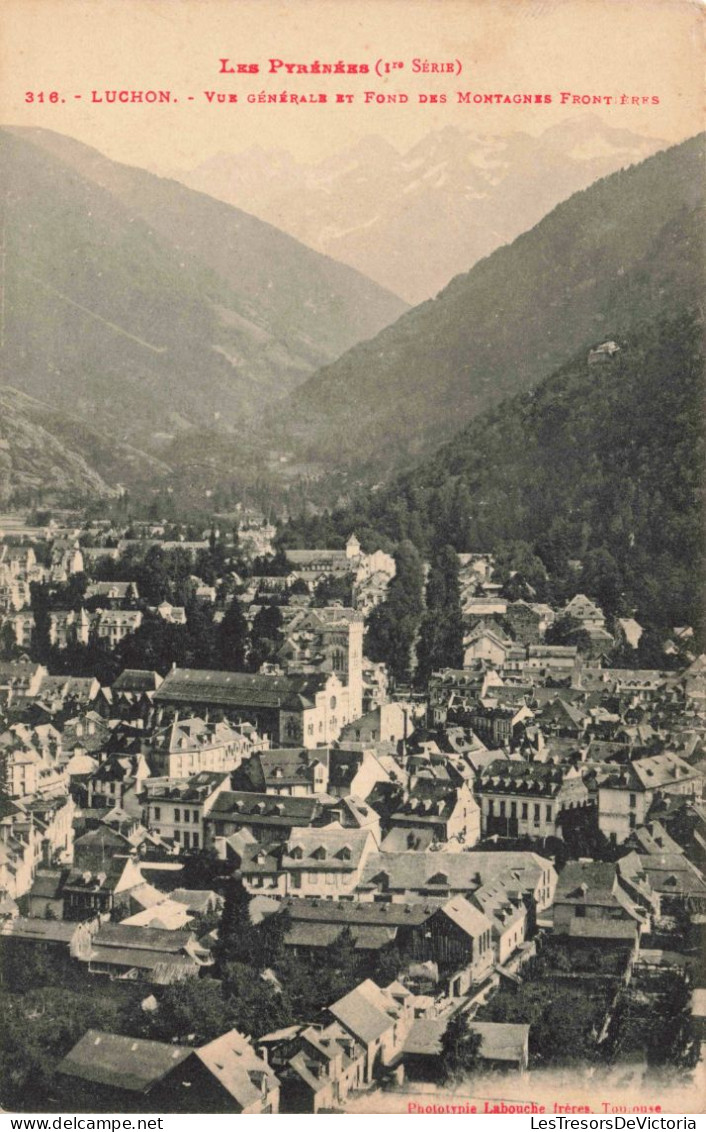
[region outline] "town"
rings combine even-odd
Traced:
[[[428,563],[406,542],[389,551],[349,532],[329,547],[289,546],[281,525],[251,506],[198,526],[53,509],[0,515],[0,996],[3,1018],[2,1104],[47,1111],[294,1113],[341,1112],[373,1092],[447,1086],[483,1073],[507,1082],[561,1066],[635,1066],[688,1077],[698,1064],[706,1034],[706,987],[701,962],[706,914],[706,816],[703,805],[706,734],[706,665],[694,627],[676,624],[659,642],[630,614],[604,608],[582,561],[569,563],[576,584],[558,600],[541,600],[528,577],[485,552],[459,553],[446,546]],[[593,365],[619,348],[609,341],[589,360]]]

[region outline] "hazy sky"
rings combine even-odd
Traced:
[[[379,134],[404,150],[429,131],[453,124],[481,133],[538,132],[567,117],[591,110],[610,124],[676,142],[703,129],[703,6],[682,0],[374,0],[3,0],[0,52],[0,118],[7,124],[47,127],[81,139],[114,158],[159,171],[189,168],[219,151],[232,152],[254,145],[287,147],[301,158],[317,159],[368,134]],[[266,74],[270,57],[290,62],[404,62],[403,71],[388,75],[296,76]],[[91,91],[168,89],[178,101],[169,105],[92,105]],[[456,97],[458,92],[552,94],[552,105],[462,105]],[[329,93],[327,105],[248,105],[246,97],[261,92]],[[659,104],[591,106],[560,105],[559,93],[659,98]],[[463,74],[412,74],[414,57],[436,62],[461,60]],[[260,74],[219,76],[219,58],[260,65]],[[409,94],[406,105],[364,105],[364,92]],[[237,105],[208,104],[205,90],[239,94]],[[446,93],[448,103],[419,105],[420,93]],[[57,91],[64,102],[39,104],[40,92]],[[354,104],[337,105],[331,101],[337,92],[354,94]],[[26,91],[35,92],[35,102],[26,104]]]

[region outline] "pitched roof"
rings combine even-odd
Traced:
[[[146,692],[155,690],[163,683],[162,678],[157,672],[137,669],[124,669],[112,684],[112,690],[117,691]]]
[[[181,952],[193,938],[193,933],[187,929],[175,931],[169,930],[108,923],[102,925],[94,938],[94,944],[109,949],[116,948],[175,953]]]
[[[569,922],[568,933],[571,938],[621,940],[634,941],[638,930],[638,923],[634,920],[626,920],[596,919],[587,917],[573,919]]]
[[[0,923],[0,935],[4,935],[22,939],[69,944],[76,932],[78,927],[76,923],[59,920],[48,920],[36,918],[18,918]]]
[[[480,1056],[484,1059],[491,1061],[517,1062],[522,1061],[526,1053],[530,1025],[492,1022],[478,1022],[472,1019],[469,1023],[469,1028],[481,1036]],[[441,1053],[441,1041],[449,1022],[448,1018],[435,1019],[422,1018],[415,1020],[405,1042],[404,1052],[413,1055],[433,1056]]]
[[[94,1083],[113,1087],[132,1092],[145,1093],[191,1054],[191,1048],[161,1042],[132,1038],[101,1031],[89,1029],[58,1066],[59,1073]]]
[[[282,795],[252,793],[244,791],[222,791],[216,799],[209,813],[209,820],[222,820],[226,817],[241,821],[245,825],[254,823],[262,825],[285,826],[306,826],[311,824],[320,809],[320,801],[314,796],[297,797]]]
[[[278,910],[288,912],[292,923],[334,924],[339,935],[346,927],[357,928],[361,925],[374,926],[412,926],[422,924],[434,913],[440,902],[432,900],[421,903],[389,903],[341,901],[329,901],[317,898],[300,898],[292,897],[281,902]]]
[[[324,827],[313,829],[299,829],[292,832],[284,848],[282,859],[282,867],[288,870],[300,869],[334,871],[353,871],[358,868],[366,848],[370,844],[372,835],[366,830]]]
[[[656,789],[671,785],[687,778],[701,777],[701,772],[692,767],[676,754],[669,752],[634,761],[631,765],[634,772],[646,789]]]
[[[259,1083],[259,1078],[263,1076],[270,1088],[276,1088],[279,1080],[263,1059],[259,1057],[247,1039],[237,1031],[233,1029],[196,1050],[196,1056],[232,1097],[242,1109],[249,1107],[263,1095]]]
[[[135,969],[156,972],[161,970],[167,973],[167,978],[155,977],[154,982],[170,982],[169,973],[175,974],[179,977],[197,974],[199,965],[195,959],[184,954],[176,954],[167,949],[162,950],[112,947],[106,947],[95,945],[90,952],[89,961],[94,964],[103,964],[120,967],[130,970]],[[174,935],[178,932],[161,929],[151,929],[134,927],[134,931],[165,930],[167,934]]]
[[[329,1012],[355,1037],[367,1045],[379,1038],[394,1026],[394,1015],[389,1011],[394,1004],[375,983],[368,979],[362,983],[329,1007]]]
[[[381,852],[371,854],[366,863],[361,880],[361,887],[375,884],[376,878],[385,875],[388,888],[406,891],[433,892],[434,887],[466,893],[490,883],[502,883],[515,890],[533,890],[552,866],[550,861],[530,851],[471,851],[460,853],[433,853]]]
[[[443,905],[441,912],[470,937],[476,938],[484,932],[490,930],[492,926],[486,915],[471,904],[463,896],[457,896]]]
[[[499,793],[524,794],[528,796],[555,797],[561,790],[565,779],[571,776],[571,772],[551,765],[526,762],[522,760],[512,760],[505,762],[496,760],[483,770],[480,783],[477,788],[480,793],[493,794]]]
[[[154,695],[155,703],[196,702],[234,707],[248,707],[279,708],[290,704],[298,706],[313,705],[316,694],[324,689],[330,677],[329,673],[298,675],[254,675],[238,672],[176,668],[169,673]]]

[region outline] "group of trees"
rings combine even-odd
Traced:
[[[422,686],[426,685],[433,671],[446,667],[459,668],[463,667],[463,625],[459,579],[459,557],[451,546],[444,545],[433,554],[427,579],[425,609],[421,624],[417,653],[418,657],[416,679]]]
[[[211,668],[239,671],[257,671],[263,662],[274,660],[283,640],[281,610],[277,604],[262,604],[250,627],[230,577],[220,586],[217,605],[196,600],[188,553],[177,551],[165,552],[153,546],[141,560],[144,568],[139,573],[132,562],[128,567],[122,561],[112,575],[124,573],[137,585],[139,598],[122,604],[142,610],[142,624],[114,647],[92,631],[87,644],[73,640],[64,648],[50,644],[50,613],[56,610],[90,610],[101,603],[99,598],[85,600],[88,578],[83,574],[73,575],[66,584],[32,583],[31,588],[31,605],[35,626],[29,651],[33,660],[47,665],[55,674],[95,675],[104,683],[109,683],[125,668],[141,668],[165,673],[175,664],[182,667]],[[173,624],[147,608],[157,598],[175,602],[184,598],[186,624]],[[19,653],[12,626],[6,623],[0,637],[0,656],[10,659]]]
[[[445,544],[434,550],[425,583],[423,562],[412,541],[404,540],[395,551],[396,575],[389,584],[385,598],[369,615],[365,641],[366,655],[372,660],[385,663],[393,680],[398,683],[408,683],[413,677],[423,687],[432,672],[443,667],[460,668],[463,663],[463,623],[459,577],[459,556],[450,544]]]
[[[639,1050],[643,1053],[651,1070],[691,1070],[699,1063],[701,1045],[690,1010],[691,994],[688,976],[682,972],[662,971],[641,985],[639,979],[622,991],[618,999],[609,1030],[606,1044],[609,1057],[614,1062]]]
[[[44,604],[44,595],[33,596],[35,631],[30,652],[34,660],[47,664],[54,674],[96,675],[102,683],[109,684],[125,667],[158,671],[163,675],[175,664],[182,667],[215,668],[238,671],[255,669],[275,652],[281,642],[281,614],[275,608],[256,619],[251,633],[238,599],[234,596],[219,623],[214,618],[215,607],[192,600],[186,608],[186,624],[171,624],[155,613],[144,611],[141,626],[114,646],[99,637],[92,631],[88,643],[72,642],[65,648],[51,645],[49,639],[49,609]]]
[[[238,879],[228,883],[217,945],[215,950],[216,970],[225,999],[231,999],[249,1033],[260,1034],[303,1018],[312,1019],[323,1009],[347,993],[367,976],[385,985],[395,978],[403,960],[394,948],[384,950],[373,966],[355,947],[355,941],[350,931],[344,930],[326,950],[325,956],[294,955],[283,943],[292,923],[286,911],[268,916],[255,925],[250,918],[250,898]]]
[[[372,661],[385,663],[393,680],[398,683],[409,681],[413,670],[415,643],[424,610],[423,588],[424,584],[424,570],[420,554],[412,542],[405,540],[395,550],[396,574],[389,584],[385,598],[369,615],[365,639],[365,653]]]

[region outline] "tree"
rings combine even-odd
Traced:
[[[214,847],[204,847],[189,857],[184,866],[182,876],[182,883],[183,887],[200,890],[208,890],[213,887],[215,879],[223,872],[224,867]]]
[[[33,659],[40,663],[46,662],[50,652],[50,621],[51,601],[49,585],[32,582],[30,586],[30,599],[35,625],[32,633],[31,652]]]
[[[216,627],[213,620],[213,614],[211,608],[192,599],[187,605],[186,614],[189,656],[187,662],[187,667],[203,668],[207,669],[217,667],[220,662],[220,653]]]
[[[234,961],[249,962],[253,955],[257,956],[257,942],[249,913],[250,896],[239,878],[233,878],[227,886],[217,945],[214,949],[214,955],[219,969],[228,962]]]
[[[478,1065],[482,1040],[481,1035],[473,1029],[467,1014],[460,1011],[453,1015],[441,1039],[441,1061],[443,1077],[447,1082],[461,1079],[474,1070]]]
[[[149,1037],[157,1040],[168,1041],[181,1040],[197,1046],[203,1045],[231,1028],[229,1011],[222,997],[219,983],[213,979],[195,977],[166,987],[159,997],[158,1010],[149,1016]]]
[[[349,573],[342,576],[329,575],[319,580],[315,588],[312,605],[316,607],[322,607],[334,602],[339,602],[348,608],[352,603],[352,578]]]
[[[579,650],[588,651],[591,646],[591,638],[579,620],[571,615],[567,614],[556,619],[553,624],[548,627],[545,638],[547,644],[559,646],[576,646]]]
[[[373,661],[385,663],[393,679],[398,682],[409,680],[412,661],[412,650],[423,612],[423,569],[419,553],[410,541],[403,541],[395,551],[396,574],[388,586],[386,599],[371,612],[365,640],[365,654]]]
[[[20,650],[18,649],[13,625],[7,620],[0,630],[0,658],[8,660],[14,658]]]
[[[597,602],[604,614],[610,618],[625,612],[623,594],[623,580],[618,564],[613,556],[603,545],[588,552],[584,558],[581,579],[581,590]]]
[[[236,962],[227,963],[222,972],[222,986],[232,1024],[243,1033],[256,1038],[268,1032],[290,1024],[294,1019],[287,995],[280,992],[276,985],[254,972],[252,965]]]
[[[34,987],[19,995],[0,990],[0,1106],[15,1111],[48,1110],[55,1086],[54,1072],[57,1064],[88,1029],[93,1028],[118,1033],[125,1032],[124,1006],[113,996],[86,991],[74,991],[56,987]]]
[[[422,621],[418,650],[417,680],[425,686],[433,671],[446,667],[459,668],[463,665],[463,631],[459,579],[459,561],[456,553],[451,546],[447,545],[440,548],[432,562],[427,581],[426,592],[426,611]]]
[[[237,597],[233,597],[220,625],[218,633],[217,650],[220,667],[227,670],[244,672],[249,642],[249,636],[247,622]]]
[[[276,605],[264,605],[258,612],[253,621],[251,636],[252,643],[249,667],[256,672],[263,663],[274,660],[283,640],[283,620],[280,607]]]

